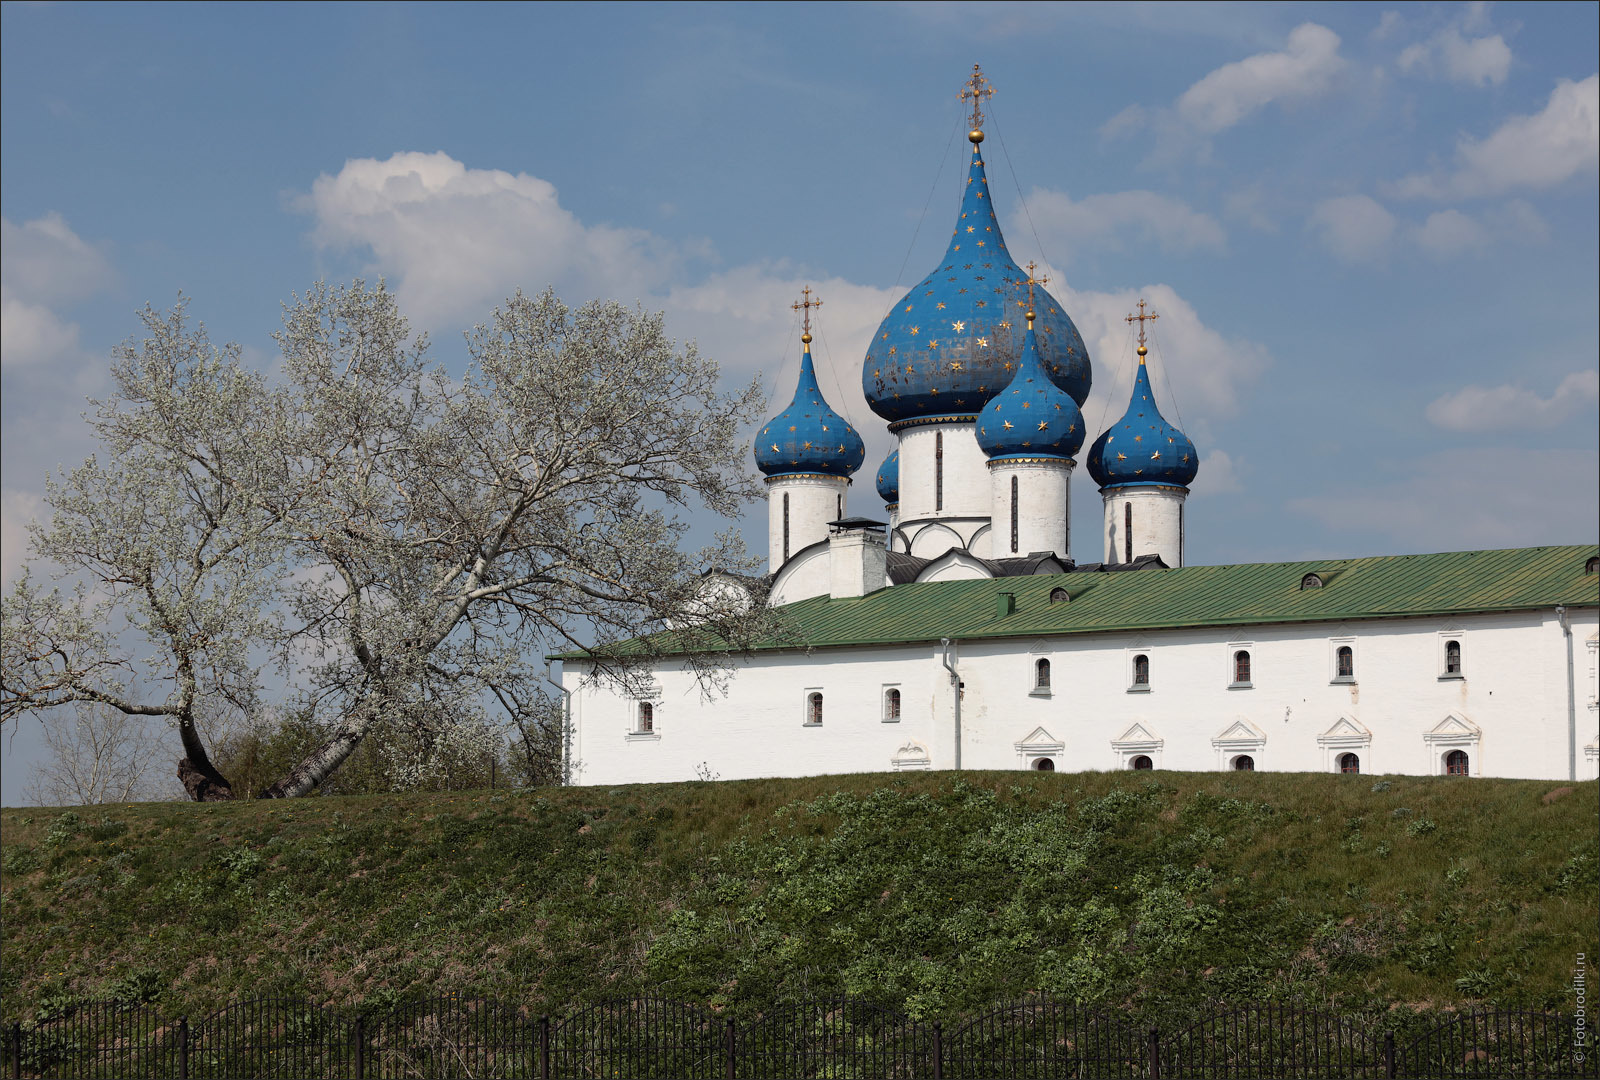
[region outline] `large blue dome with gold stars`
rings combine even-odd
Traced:
[[[1194,480],[1198,470],[1198,456],[1193,443],[1185,434],[1164,419],[1157,408],[1144,359],[1141,355],[1129,408],[1124,416],[1098,437],[1091,447],[1086,463],[1090,475],[1102,487],[1165,486],[1186,486]]]
[[[881,499],[887,504],[893,505],[899,503],[899,471],[898,446],[889,453],[876,474],[876,489]]]
[[[883,320],[868,349],[863,368],[863,387],[867,402],[878,415],[892,422],[944,416],[973,416],[1012,379],[1022,350],[1028,276],[1009,255],[989,195],[980,141],[974,141],[969,173],[953,237],[939,266],[901,299]],[[1091,389],[1091,363],[1079,331],[1055,299],[1045,292],[1037,306],[1038,349],[1041,366],[1051,380],[1081,406]]]
[[[756,440],[754,450],[757,467],[769,477],[796,474],[819,474],[848,477],[860,468],[866,455],[863,441],[850,424],[830,408],[823,397],[816,379],[808,343],[804,348],[795,396],[788,406],[764,426]]]
[[[1010,382],[984,407],[977,420],[977,439],[980,447],[991,460],[1031,457],[1071,458],[1081,447],[1085,438],[1083,418],[1076,402],[1047,376],[1039,360],[1035,331],[1031,326],[1026,332],[1017,372]]]

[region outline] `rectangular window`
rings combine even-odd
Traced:
[[[1011,498],[1010,515],[1010,526],[1011,532],[1010,549],[1013,554],[1017,554],[1019,546],[1019,526],[1018,493],[1019,483],[1017,475],[1012,475],[1010,482],[1010,494]]]
[[[789,493],[785,492],[782,497],[782,513],[783,517],[782,526],[783,554],[784,562],[788,561],[790,554],[790,502]]]
[[[936,511],[942,511],[943,505],[943,436],[942,432],[936,432]]]
[[[1131,503],[1125,503],[1124,524],[1124,544],[1125,562],[1130,564],[1133,560],[1132,531],[1132,508]]]

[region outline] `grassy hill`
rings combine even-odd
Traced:
[[[934,773],[554,790],[1,811],[0,985],[7,1019],[81,994],[150,1001],[197,1016],[235,997],[270,993],[373,1006],[440,989],[508,998],[537,1012],[584,1000],[646,993],[730,1004],[842,992],[907,1005],[917,1016],[939,1016],[1040,990],[1155,1016],[1206,999],[1282,999],[1364,1011],[1396,1003],[1429,1009],[1478,1002],[1565,1009],[1573,954],[1597,949],[1597,784],[1260,773],[1157,774]]]

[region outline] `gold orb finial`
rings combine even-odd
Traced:
[[[984,132],[980,129],[974,128],[968,132],[969,141],[976,145],[981,143],[984,139]]]
[[[1142,364],[1148,353],[1148,349],[1144,344],[1140,344],[1137,349],[1137,354],[1140,358]]]
[[[813,339],[811,333],[806,332],[801,335],[801,340],[803,344],[809,345]]]

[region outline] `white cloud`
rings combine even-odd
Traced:
[[[26,302],[16,295],[8,281],[0,284],[0,361],[7,369],[77,360],[82,356],[77,325],[64,320],[44,305]]]
[[[1204,323],[1198,312],[1169,285],[1157,284],[1112,292],[1050,287],[1080,330],[1093,362],[1094,387],[1083,409],[1091,438],[1117,419],[1127,405],[1137,360],[1132,333],[1126,318],[1142,297],[1160,318],[1151,327],[1151,367],[1159,404],[1164,410],[1176,405],[1168,419],[1194,425],[1184,431],[1195,439],[1213,419],[1233,415],[1240,403],[1243,391],[1271,362],[1265,347],[1245,339],[1230,338]]]
[[[1385,255],[1396,228],[1395,218],[1377,201],[1366,195],[1347,195],[1324,200],[1315,207],[1306,227],[1318,233],[1324,245],[1337,257],[1349,263],[1379,260]]]
[[[1398,55],[1397,66],[1402,73],[1432,77],[1442,77],[1454,82],[1479,87],[1504,84],[1512,63],[1512,52],[1501,35],[1497,34],[1469,39],[1462,34],[1460,25],[1450,25],[1425,41],[1407,47]]]
[[[1220,67],[1199,80],[1177,99],[1178,114],[1202,132],[1213,133],[1225,130],[1271,102],[1316,96],[1326,91],[1346,62],[1338,55],[1340,37],[1327,27],[1307,22],[1291,31],[1284,51],[1261,53]]]
[[[1562,423],[1581,410],[1592,409],[1600,395],[1600,372],[1585,370],[1567,375],[1547,399],[1524,387],[1504,384],[1490,387],[1468,385],[1427,405],[1426,416],[1434,425],[1447,430],[1477,433],[1490,430],[1546,430]]]
[[[1179,252],[1201,249],[1221,252],[1226,246],[1226,235],[1220,224],[1208,214],[1195,211],[1181,201],[1150,191],[1138,190],[1088,196],[1075,202],[1066,192],[1035,188],[1027,200],[1038,229],[1069,251],[1091,245],[1119,248],[1121,236],[1132,234],[1142,241],[1160,243],[1165,250]]]
[[[336,175],[320,175],[301,204],[315,217],[314,242],[328,248],[371,250],[371,270],[391,275],[405,308],[422,327],[443,321],[480,319],[517,286],[534,293],[553,283],[569,294],[640,298],[665,282],[677,254],[647,231],[584,224],[560,205],[555,187],[544,179],[497,170],[471,169],[444,153],[402,152],[384,160],[350,159]]]
[[[1549,188],[1581,174],[1594,175],[1600,162],[1600,75],[1592,75],[1581,82],[1560,79],[1543,111],[1532,116],[1513,116],[1485,139],[1462,138],[1456,147],[1456,169],[1448,174],[1413,174],[1394,184],[1395,193],[1405,197],[1472,197],[1497,194],[1517,188]]]
[[[1415,236],[1416,243],[1425,250],[1437,256],[1446,257],[1486,248],[1489,240],[1488,234],[1484,227],[1470,217],[1455,209],[1448,209],[1430,215],[1422,225],[1416,229]]]
[[[1237,461],[1227,452],[1219,448],[1201,454],[1197,475],[1190,492],[1204,497],[1238,492],[1243,490]]]
[[[8,219],[0,218],[0,278],[16,296],[31,302],[50,304],[83,297],[109,284],[113,276],[104,255],[77,235],[58,213],[51,212],[18,227]]]
[[[1393,34],[1403,23],[1402,17],[1398,11],[1386,10],[1381,13],[1379,21],[1369,35],[1372,40],[1384,40]]]
[[[1360,486],[1292,499],[1289,509],[1321,524],[1333,539],[1349,536],[1369,545],[1375,537],[1389,537],[1388,551],[1442,551],[1523,546],[1530,542],[1530,523],[1536,522],[1537,537],[1574,543],[1592,540],[1600,500],[1596,456],[1590,448],[1518,451],[1484,447],[1451,450],[1395,462],[1390,478],[1369,477]]]

